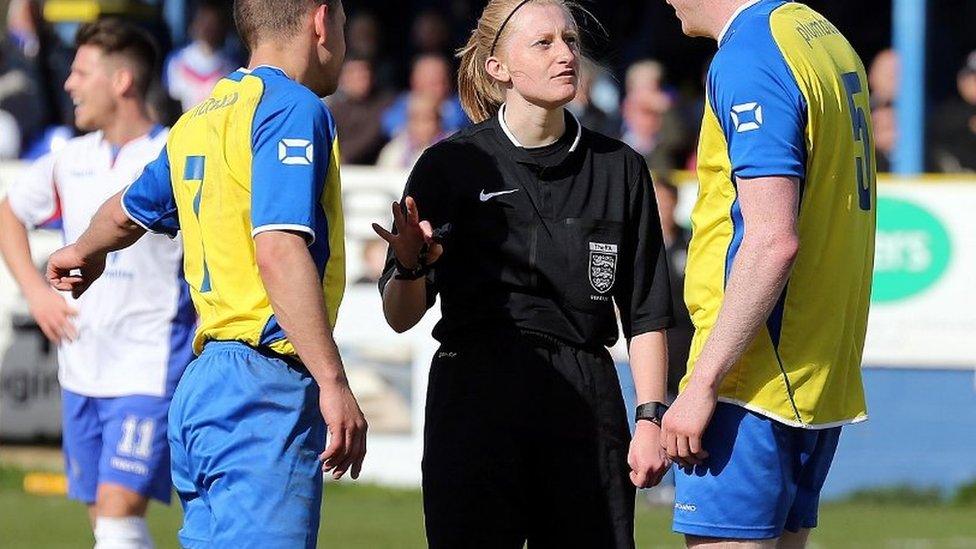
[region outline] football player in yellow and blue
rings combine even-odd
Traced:
[[[132,244],[147,231],[182,236],[185,248],[184,271],[200,321],[193,345],[198,358],[189,365],[175,393],[168,421],[174,484],[184,506],[184,525],[179,534],[183,547],[316,547],[324,469],[338,478],[348,471],[357,478],[365,452],[366,422],[348,385],[332,333],[344,287],[343,224],[336,129],[333,118],[319,97],[334,92],[345,51],[343,29],[345,17],[340,0],[298,1],[236,0],[234,19],[252,54],[248,69],[240,69],[219,82],[208,99],[186,113],[173,128],[163,152],[127,190],[106,201],[77,243],[52,255],[47,275],[56,288],[81,293],[101,274],[107,252]]]
[[[802,546],[817,521],[818,498],[838,442],[841,426],[867,419],[860,370],[871,289],[875,227],[875,167],[868,106],[868,89],[862,62],[835,26],[803,4],[778,0],[670,0],[687,35],[713,37],[720,45],[707,75],[707,99],[698,152],[699,197],[692,215],[693,234],[688,255],[685,296],[696,330],[681,393],[663,420],[663,442],[677,465],[674,528],[696,547],[720,546],[732,539],[749,546]]]

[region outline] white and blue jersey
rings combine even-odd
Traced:
[[[104,274],[76,301],[68,294],[62,294],[79,313],[73,320],[79,334],[78,339],[58,346],[59,378],[62,388],[87,397],[115,397],[131,395],[170,396],[184,368],[192,357],[190,346],[196,318],[182,274],[182,246],[180,240],[160,235],[147,235],[130,248],[109,254]],[[65,243],[74,243],[84,231],[102,203],[134,181],[165,145],[168,131],[157,126],[150,133],[119,148],[113,147],[98,131],[69,141],[63,148],[38,160],[9,188],[7,196],[13,213],[28,227],[60,225]]]

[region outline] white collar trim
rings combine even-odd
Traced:
[[[531,149],[521,144],[506,123],[504,115],[506,104],[502,104],[499,109],[498,117],[501,128],[510,141],[517,147],[525,149]],[[576,115],[569,110],[565,109],[572,117],[576,123],[577,129],[577,134],[568,152],[575,152],[581,140],[582,132],[582,125]]]
[[[734,21],[742,12],[756,4],[761,0],[750,0],[735,10],[732,15],[726,23],[716,39],[720,46],[726,34]]]
[[[285,71],[279,67],[272,65],[266,64],[262,64],[257,66],[253,69],[249,69],[245,67],[242,67],[237,70],[245,74],[251,74],[253,71],[263,67],[274,69],[278,70],[284,73]]]

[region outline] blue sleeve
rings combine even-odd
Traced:
[[[175,199],[173,193],[167,149],[164,147],[157,159],[147,165],[141,176],[126,189],[122,198],[122,206],[128,217],[148,231],[165,234],[174,238],[180,229]]]
[[[806,102],[784,58],[770,35],[757,32],[746,37],[741,33],[723,47],[717,55],[709,72],[707,84],[710,103],[726,137],[733,176],[748,178],[779,176],[805,178],[806,154],[805,132],[807,120]]]
[[[406,125],[408,96],[405,92],[399,96],[382,114],[381,122],[384,133],[388,139],[394,137]]]
[[[305,89],[273,88],[275,82],[270,82],[255,114],[252,137],[253,156],[251,190],[251,210],[252,236],[267,231],[278,230],[295,231],[305,233],[310,244],[316,239],[316,212],[320,210],[320,200],[328,171],[335,132],[335,126],[331,116],[324,104]]]

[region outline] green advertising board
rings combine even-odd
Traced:
[[[878,197],[878,226],[872,299],[876,303],[887,303],[900,301],[914,297],[932,288],[945,274],[951,261],[952,247],[949,235],[943,222],[919,203],[900,198]]]

